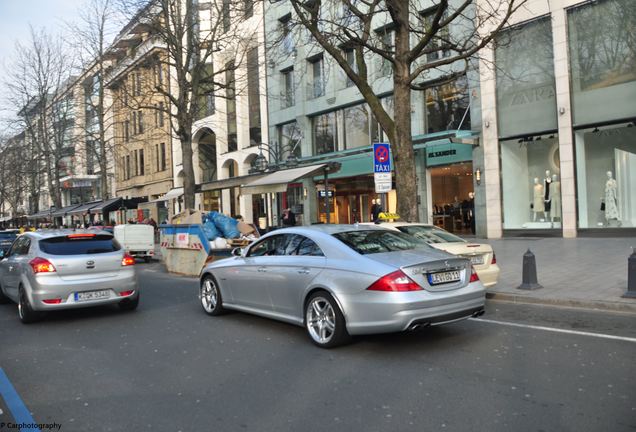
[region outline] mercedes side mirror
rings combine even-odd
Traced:
[[[242,249],[239,247],[235,247],[231,252],[232,256],[238,257],[242,256]]]

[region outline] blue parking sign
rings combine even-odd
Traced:
[[[390,154],[390,147],[389,143],[373,143],[374,169],[373,173],[391,173]]]

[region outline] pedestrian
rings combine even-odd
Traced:
[[[372,199],[371,214],[372,222],[379,223],[379,216],[381,212],[382,214],[382,207],[380,203],[380,199],[374,199],[373,201]]]
[[[284,227],[288,227],[295,226],[296,224],[296,220],[295,215],[291,210],[290,208],[287,208],[283,210],[283,214],[282,223]]]

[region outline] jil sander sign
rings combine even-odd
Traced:
[[[426,149],[426,167],[443,165],[467,161],[472,161],[472,151],[473,145],[449,143],[450,144],[439,144]]]

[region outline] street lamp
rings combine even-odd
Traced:
[[[262,142],[258,144],[259,152],[252,164],[253,171],[262,172],[269,170],[275,171],[279,169],[287,167],[290,168],[296,167],[299,163],[298,157],[293,153],[299,142],[294,144],[290,143],[286,145],[278,147],[275,142],[274,145]],[[288,154],[284,161],[282,159],[283,155],[287,150]],[[268,158],[264,155],[263,151],[267,152]]]

